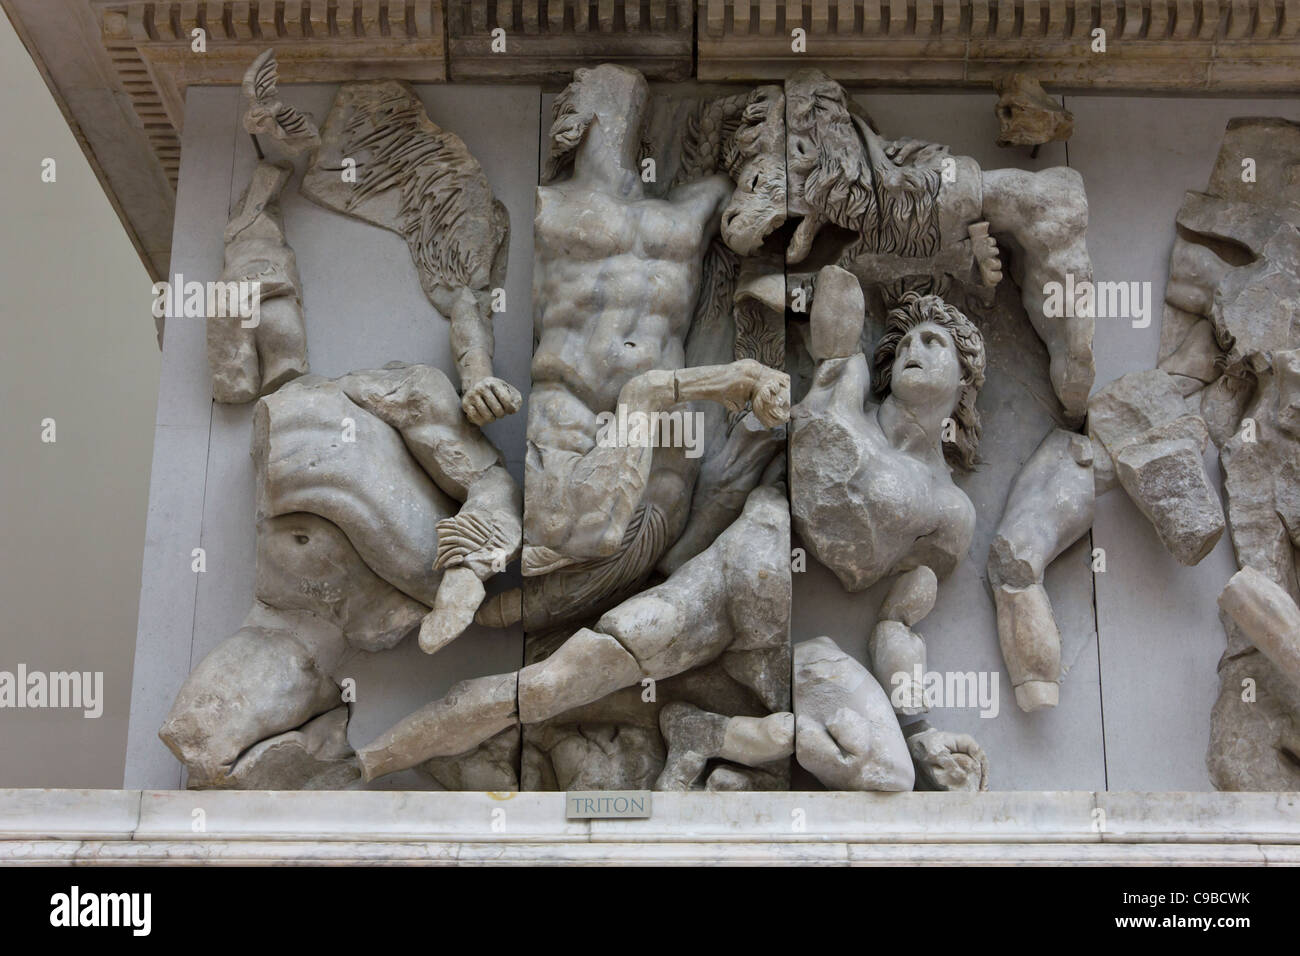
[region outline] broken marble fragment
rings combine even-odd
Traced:
[[[911,791],[915,778],[910,752],[886,694],[868,670],[842,650],[828,637],[824,636],[794,645],[794,672],[795,752],[798,762],[831,790]]]
[[[1166,549],[1183,564],[1195,565],[1211,551],[1225,528],[1222,506],[1206,474],[1201,456],[1210,436],[1201,417],[1188,413],[1181,389],[1174,377],[1161,369],[1152,369],[1123,376],[1094,395],[1089,401],[1089,428],[1102,442],[1121,485],[1152,524]]]
[[[909,716],[925,712],[923,687],[920,678],[926,671],[926,649],[923,639],[912,628],[932,610],[937,596],[937,578],[931,569],[923,565],[899,576],[887,592],[878,614],[878,619],[867,644],[871,672],[888,695],[896,713]]]
[[[244,403],[269,393],[308,371],[306,331],[302,302],[302,287],[294,252],[287,243],[278,196],[294,170],[289,166],[264,162],[258,163],[224,233],[225,251],[216,311],[207,316],[207,350],[214,400],[223,403]]]
[[[450,323],[450,342],[460,380],[463,410],[470,421],[479,426],[516,412],[523,402],[518,389],[493,375],[494,338],[491,319],[493,290],[504,286],[510,220],[503,204],[495,198],[484,171],[459,137],[433,124],[414,90],[404,82],[386,81],[344,83],[339,90],[301,186],[302,193],[320,205],[398,233],[406,239],[427,299]],[[350,180],[341,174],[350,161],[355,174]]]
[[[910,628],[917,624],[933,609],[937,596],[937,578],[929,567],[923,565],[902,574],[892,583],[881,604],[877,619],[899,622]]]
[[[278,62],[272,49],[267,49],[255,59],[246,72],[241,87],[242,122],[246,131],[253,134],[268,134],[292,156],[320,145],[320,135],[316,126],[299,110],[280,101],[278,90]]]
[[[470,751],[488,739],[518,724],[516,674],[507,674],[476,678],[458,682],[444,696],[409,715],[374,741],[356,752],[366,781],[440,757],[453,757]]]
[[[1061,637],[1043,581],[1047,566],[1092,527],[1095,502],[1094,456],[1091,442],[1083,436],[1057,428],[1048,434],[1020,471],[1010,489],[1005,509],[990,547],[987,565],[988,580],[994,596],[1000,647],[1015,691],[1018,706],[1026,712],[1056,705],[1059,700]]]
[[[258,742],[242,755],[219,785],[237,789],[264,790],[323,790],[346,789],[360,780],[360,769],[347,739],[348,707],[340,705],[298,728]],[[206,788],[215,783],[192,774],[188,782],[190,789]]]
[[[1300,689],[1300,608],[1288,592],[1256,569],[1245,567],[1232,577],[1218,599],[1219,606],[1252,642],[1287,679]]]
[[[1025,73],[1011,73],[999,77],[995,84],[999,97],[995,109],[1000,125],[997,145],[1002,147],[1015,146],[1037,146],[1051,142],[1068,140],[1073,132],[1073,116],[1064,106],[1046,93],[1036,78]]]
[[[420,765],[420,769],[427,773],[448,791],[515,792],[519,790],[518,768],[520,755],[520,735],[518,727],[511,726],[463,754],[433,758]]]
[[[916,770],[917,790],[954,791],[978,792],[989,790],[989,762],[985,753],[971,735],[942,731],[932,727],[925,721],[919,721],[908,726],[905,732],[909,750]]]
[[[664,769],[655,784],[655,790],[691,790],[704,772],[710,760],[719,759],[750,767],[759,766],[790,756],[794,749],[794,716],[790,713],[777,713],[762,717],[727,716],[708,712],[685,701],[677,701],[666,706],[660,711],[659,724],[668,748]]]
[[[1188,410],[1181,394],[1167,373],[1157,368],[1127,374],[1094,393],[1088,401],[1088,428],[1102,442],[1111,456],[1115,456],[1127,446],[1153,427],[1181,417]]]
[[[1165,548],[1182,564],[1190,566],[1199,563],[1214,547],[1222,535],[1225,525],[1221,504],[1204,471],[1201,449],[1191,437],[1143,442],[1135,442],[1120,452],[1116,462],[1120,483],[1152,524]]]

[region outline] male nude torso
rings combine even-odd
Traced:
[[[616,577],[625,584],[649,569],[686,524],[698,462],[681,447],[654,447],[658,442],[610,447],[598,441],[602,413],[648,414],[687,409],[689,401],[717,401],[736,411],[750,402],[763,424],[772,428],[788,415],[788,378],[751,360],[687,369],[685,346],[700,289],[705,256],[733,187],[725,175],[714,175],[676,188],[664,198],[646,197],[637,159],[647,91],[643,77],[625,68],[605,66],[579,73],[562,98],[551,140],[565,140],[573,159],[569,179],[539,188],[535,221],[534,303],[536,341],[529,411],[523,572],[527,577],[628,557]]]
[[[599,412],[616,412],[622,390],[636,375],[653,370],[678,370],[685,366],[685,341],[699,292],[704,254],[718,227],[721,209],[730,191],[725,177],[715,177],[676,189],[667,199],[615,197],[600,189],[574,182],[538,189],[534,286],[536,348],[532,367],[533,389],[530,397],[525,571],[535,573],[555,568],[557,561],[606,558],[621,547],[628,508],[656,509],[665,529],[658,551],[680,532],[688,513],[697,462],[676,446],[642,450],[650,460],[648,477],[621,482],[614,496],[637,496],[636,505],[625,497],[612,509],[608,487],[564,482],[568,502],[557,508],[560,489],[547,479],[584,467],[573,460],[596,447]],[[590,466],[597,473],[603,465],[591,461]]]

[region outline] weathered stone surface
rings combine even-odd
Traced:
[[[321,135],[322,141],[302,182],[302,193],[322,205],[396,232],[407,240],[424,292],[435,308],[450,321],[450,339],[460,378],[464,413],[474,425],[482,425],[519,410],[523,399],[516,388],[493,375],[492,294],[504,281],[510,220],[503,204],[495,198],[484,172],[458,136],[433,124],[412,88],[397,81],[346,84],[341,87]]]
[[[345,786],[358,775],[346,743],[345,695],[330,677],[349,647],[369,651],[389,649],[429,615],[444,616],[443,585],[470,576],[481,582],[518,553],[521,532],[519,492],[496,449],[463,415],[458,397],[444,374],[428,366],[397,366],[351,374],[335,382],[308,375],[267,396],[253,409],[252,452],[256,472],[257,556],[254,603],[240,631],[217,646],[187,678],[160,733],[200,787]],[[470,740],[439,756],[463,753],[478,741]]]
[[[791,458],[791,500],[795,527],[813,555],[834,572],[848,591],[864,590],[885,576],[927,565],[938,577],[948,574],[969,548],[974,522],[974,507],[953,482],[945,459],[963,467],[972,465],[979,436],[979,418],[974,406],[984,372],[983,339],[966,317],[936,296],[907,295],[890,315],[886,333],[875,354],[880,404],[868,402],[872,383],[867,360],[858,345],[865,317],[864,298],[855,278],[837,266],[823,268],[811,312],[813,358],[817,364],[812,387],[792,413]],[[943,440],[949,422],[954,422],[952,441]]]
[[[207,314],[207,346],[214,401],[226,403],[245,403],[276,389],[308,371],[306,331],[302,305],[302,287],[294,253],[287,243],[278,198],[293,171],[291,166],[259,162],[225,232],[225,259],[216,314]]]
[[[659,722],[668,750],[664,769],[655,784],[655,790],[690,790],[703,775],[710,760],[718,759],[752,767],[761,766],[790,756],[794,749],[794,716],[790,713],[777,713],[761,718],[739,716],[731,717],[706,712],[683,700],[665,706],[660,712]],[[738,780],[727,784],[726,789],[735,789],[743,784]]]
[[[1188,413],[1182,390],[1174,376],[1161,369],[1126,374],[1093,396],[1089,404],[1089,429],[1100,439],[1114,466],[1117,480],[1152,523],[1165,547],[1183,564],[1194,565],[1213,549],[1224,528],[1222,507],[1205,471],[1201,456],[1210,436],[1206,424],[1198,415]]]
[[[1300,608],[1288,592],[1259,571],[1246,567],[1232,577],[1218,599],[1220,608],[1283,675],[1296,686],[1300,688]]]
[[[1018,705],[1026,711],[1055,706],[1059,699],[1061,638],[1043,582],[1047,565],[1092,528],[1096,489],[1093,444],[1083,436],[1057,428],[1048,434],[1025,464],[1008,493],[1006,507],[988,552],[987,575],[994,594],[1000,647],[1014,686]]]
[[[253,134],[267,134],[291,156],[320,145],[320,135],[318,129],[301,111],[280,101],[278,93],[278,64],[273,49],[267,49],[254,60],[245,74],[241,89],[242,122],[246,131]]]
[[[897,621],[883,619],[875,625],[868,643],[871,673],[890,696],[891,704],[897,714],[909,716],[925,712],[922,683],[917,676],[926,672],[926,647],[920,636],[909,627]]]
[[[1000,77],[994,85],[999,97],[995,110],[1000,126],[997,145],[1002,147],[1015,146],[1037,146],[1050,142],[1068,140],[1073,132],[1073,115],[1059,102],[1048,95],[1034,76],[1021,73],[1012,73]]]
[[[1176,384],[1164,370],[1152,369],[1122,376],[1093,395],[1088,401],[1088,428],[1104,445],[1111,456],[1115,456],[1153,427],[1175,420],[1186,413],[1186,405]]]
[[[886,694],[867,669],[843,652],[829,637],[820,637],[794,646],[794,703],[796,719],[795,751],[798,762],[830,789],[899,791],[912,789],[915,777],[909,750]]]
[[[989,761],[984,751],[971,735],[946,732],[932,727],[925,721],[919,721],[906,728],[906,739],[916,770],[917,790],[959,791],[976,792],[989,790]]]
[[[1178,215],[1161,341],[1161,367],[1210,383],[1194,398],[1220,455],[1227,522],[1239,571],[1219,598],[1228,646],[1219,664],[1220,692],[1212,713],[1207,765],[1215,787],[1231,790],[1293,790],[1300,786],[1300,690],[1294,682],[1294,609],[1300,516],[1300,436],[1296,432],[1296,373],[1300,366],[1300,254],[1300,188],[1294,173],[1300,158],[1300,124],[1281,118],[1247,117],[1230,120],[1206,192],[1188,192]],[[1212,526],[1211,491],[1179,521],[1189,524],[1188,551]],[[1183,460],[1192,457],[1184,442]]]
[[[997,618],[997,627],[1002,655],[1012,681],[1017,704],[1025,712],[1058,706],[1061,666],[1061,640],[1047,591],[1041,583],[1035,583],[1023,588],[999,585],[993,589]]]
[[[1225,655],[1219,666],[1220,690],[1211,714],[1207,766],[1215,788],[1232,791],[1274,791],[1291,792],[1300,789],[1300,736],[1297,732],[1296,714],[1300,713],[1300,687],[1282,675],[1262,653],[1252,650],[1236,656]]]
[[[360,769],[347,739],[348,711],[347,706],[338,706],[295,730],[260,741],[238,759],[226,783],[236,789],[253,790],[323,790],[346,789],[360,780]],[[193,774],[188,784],[193,789],[210,787],[213,783]]]
[[[913,626],[930,613],[936,600],[938,583],[933,571],[924,565],[899,576],[891,585],[882,601],[879,611],[879,619],[899,622],[909,627]]]
[[[447,790],[461,791],[514,792],[519,790],[520,733],[518,727],[509,727],[464,754],[430,759],[419,767]]]
[[[1159,368],[1171,375],[1183,376],[1204,384],[1210,384],[1222,374],[1218,364],[1221,353],[1215,338],[1213,324],[1206,320],[1201,320],[1194,325],[1174,352],[1158,364]],[[1180,388],[1183,395],[1187,394],[1186,389]]]
[[[1050,354],[1050,379],[1071,423],[1082,420],[1095,371],[1092,348],[1094,321],[1088,316],[1047,316],[1045,291],[1051,283],[1091,281],[1092,270],[1086,247],[1087,203],[1080,177],[1067,167],[1034,173],[1015,169],[982,170],[972,158],[949,156],[945,146],[908,139],[884,139],[834,80],[816,70],[797,70],[785,81],[789,219],[799,221],[786,250],[788,281],[795,285],[811,275],[794,268],[804,262],[841,264],[874,290],[920,289],[939,291],[956,304],[991,302],[992,287],[1004,274],[981,232],[1011,237],[1018,253],[1011,263],[1026,314]],[[864,189],[882,194],[875,204],[855,201]]]
[[[453,757],[463,754],[518,723],[516,674],[471,679],[459,683],[445,696],[408,716],[357,753],[365,780],[371,780],[400,769],[405,769],[437,757]]]
[[[201,661],[184,684],[159,735],[190,771],[191,786],[202,788],[238,787],[248,777],[267,784],[266,774],[242,774],[236,761],[255,744],[296,729],[341,704],[341,691],[327,673],[343,650],[343,632],[309,613],[273,612],[255,605],[243,627]],[[292,786],[302,785],[302,778],[297,769],[290,767]]]
[[[1194,440],[1186,438],[1149,442],[1135,442],[1121,452],[1117,460],[1118,477],[1126,491],[1151,522],[1167,550],[1184,565],[1195,565],[1211,551],[1224,531],[1224,516],[1218,497],[1205,475],[1200,449]]]

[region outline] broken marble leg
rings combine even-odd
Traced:
[[[1300,689],[1300,609],[1287,591],[1264,574],[1247,566],[1232,577],[1218,599],[1219,606],[1226,614],[1282,674]]]
[[[1088,217],[1088,204],[1082,179],[1077,171],[1064,166],[1031,172],[1015,169],[987,170],[982,172],[983,212],[993,234],[1009,238],[1015,251],[1010,262],[1029,321],[1049,352],[1049,376],[1069,422],[1082,421],[1095,375],[1093,346],[1094,320],[1090,315],[1063,318],[1047,314],[1048,290],[1054,284],[1061,289],[1092,281],[1092,267],[1085,240]]]
[[[407,716],[371,743],[357,751],[363,776],[367,781],[417,765],[432,758],[453,756],[464,753],[518,722],[516,702],[517,674],[511,673],[462,681],[453,686],[444,697]]]
[[[868,643],[868,650],[872,674],[889,695],[895,713],[910,716],[926,711],[922,682],[926,667],[926,648],[921,636],[911,629],[932,610],[937,596],[937,577],[929,567],[921,566],[900,576],[889,589],[883,602]]]
[[[1095,501],[1092,450],[1088,438],[1059,429],[1049,433],[1021,470],[1009,493],[1006,507],[990,548],[987,571],[997,610],[997,627],[1002,653],[1015,690],[1017,705],[1027,712],[1058,704],[1062,641],[1042,579],[1047,566],[1092,527]]]
[[[292,166],[262,162],[254,170],[249,185],[225,231],[225,255],[220,287],[222,302],[216,314],[207,317],[207,348],[214,400],[224,403],[243,403],[272,392],[308,370],[305,322],[302,307],[302,287],[293,250],[287,243],[278,198],[293,172]]]
[[[519,672],[519,712],[521,720],[527,724],[542,721],[576,707],[599,700],[608,694],[637,682],[643,675],[641,666],[615,637],[584,628],[576,632],[546,659],[527,666]]]
[[[677,701],[664,707],[659,716],[660,728],[669,748],[664,768],[653,788],[660,791],[683,791],[691,789],[704,771],[709,760],[716,758],[753,768],[792,755],[794,747],[794,716],[790,713],[775,713],[764,717],[740,716],[730,717],[705,711],[687,702]]]
[[[194,669],[181,688],[158,735],[188,769],[191,788],[239,788],[246,785],[246,760],[255,746],[293,730],[304,730],[314,718],[337,708],[342,696],[339,688],[328,675],[345,646],[342,629],[310,612],[274,609],[255,602],[239,631],[216,646]]]
[[[868,670],[842,650],[828,637],[824,636],[795,645],[793,655],[794,710],[796,717],[796,760],[829,789],[869,791],[910,791],[914,783],[914,770],[908,748],[885,693]]]

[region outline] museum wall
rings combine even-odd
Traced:
[[[131,678],[160,357],[147,303],[150,281],[95,173],[7,18],[0,18],[0,109],[11,135],[0,157],[4,226],[0,233],[0,275],[5,291],[0,309],[0,486],[7,497],[0,521],[1,670],[98,672],[102,677],[93,717],[83,717],[84,709],[5,709],[0,717],[0,785],[7,787],[120,787],[131,694]],[[42,163],[54,159],[55,181],[42,181]],[[53,442],[41,441],[46,419],[54,419]]]
[[[1049,567],[1046,582],[1064,642],[1060,706],[1027,714],[1017,708],[1000,652],[984,561],[1012,479],[1061,415],[1046,375],[1046,354],[1013,304],[1006,328],[989,338],[989,381],[979,398],[984,430],[979,467],[957,481],[976,505],[976,532],[967,557],[942,585],[935,610],[920,624],[934,672],[975,672],[996,697],[985,704],[931,709],[930,724],[976,737],[990,759],[992,789],[1085,790],[1210,790],[1205,762],[1218,661],[1225,641],[1214,600],[1235,569],[1227,536],[1197,567],[1185,568],[1163,549],[1149,523],[1120,491],[1098,498],[1095,528]],[[253,406],[212,403],[202,320],[170,319],[163,355],[125,787],[175,788],[185,784],[182,767],[156,735],[193,665],[240,627],[252,596],[254,563],[254,466],[249,454]],[[1149,326],[1136,329],[1128,319],[1098,319],[1095,338],[1097,386],[1156,364],[1163,296],[1176,215],[1185,191],[1204,189],[1229,117],[1289,114],[1291,101],[1071,96],[1075,136],[1038,151],[998,148],[993,94],[869,92],[854,96],[884,133],[942,142],[986,168],[1070,166],[1083,176],[1089,203],[1088,245],[1097,280],[1149,283]],[[443,322],[424,296],[405,241],[395,234],[321,208],[299,194],[295,176],[281,198],[285,229],[301,275],[312,373],[331,377],[398,359],[455,372]],[[552,97],[531,86],[417,86],[430,119],[463,138],[511,216],[505,312],[496,317],[496,372],[527,395],[531,351],[534,200]],[[193,86],[187,96],[171,272],[206,281],[222,272],[223,230],[256,162],[253,143],[240,125],[238,89]],[[497,631],[476,627],[432,658],[420,652],[413,637],[383,654],[352,651],[333,674],[357,682],[348,737],[356,747],[466,678],[513,670],[524,661],[524,636],[517,625]],[[795,567],[791,633],[794,643],[826,634],[862,661],[883,587],[852,595],[810,557],[805,571]],[[485,427],[521,483],[527,409]],[[330,109],[335,86],[293,86],[292,103],[320,124]],[[432,786],[408,770],[371,785],[388,788]],[[691,95],[691,86],[656,87],[665,96]],[[818,788],[813,778],[796,769],[794,786]],[[194,571],[194,548],[203,548],[203,571]],[[1217,481],[1217,455],[1205,459]],[[1102,548],[1105,571],[1092,572]]]

